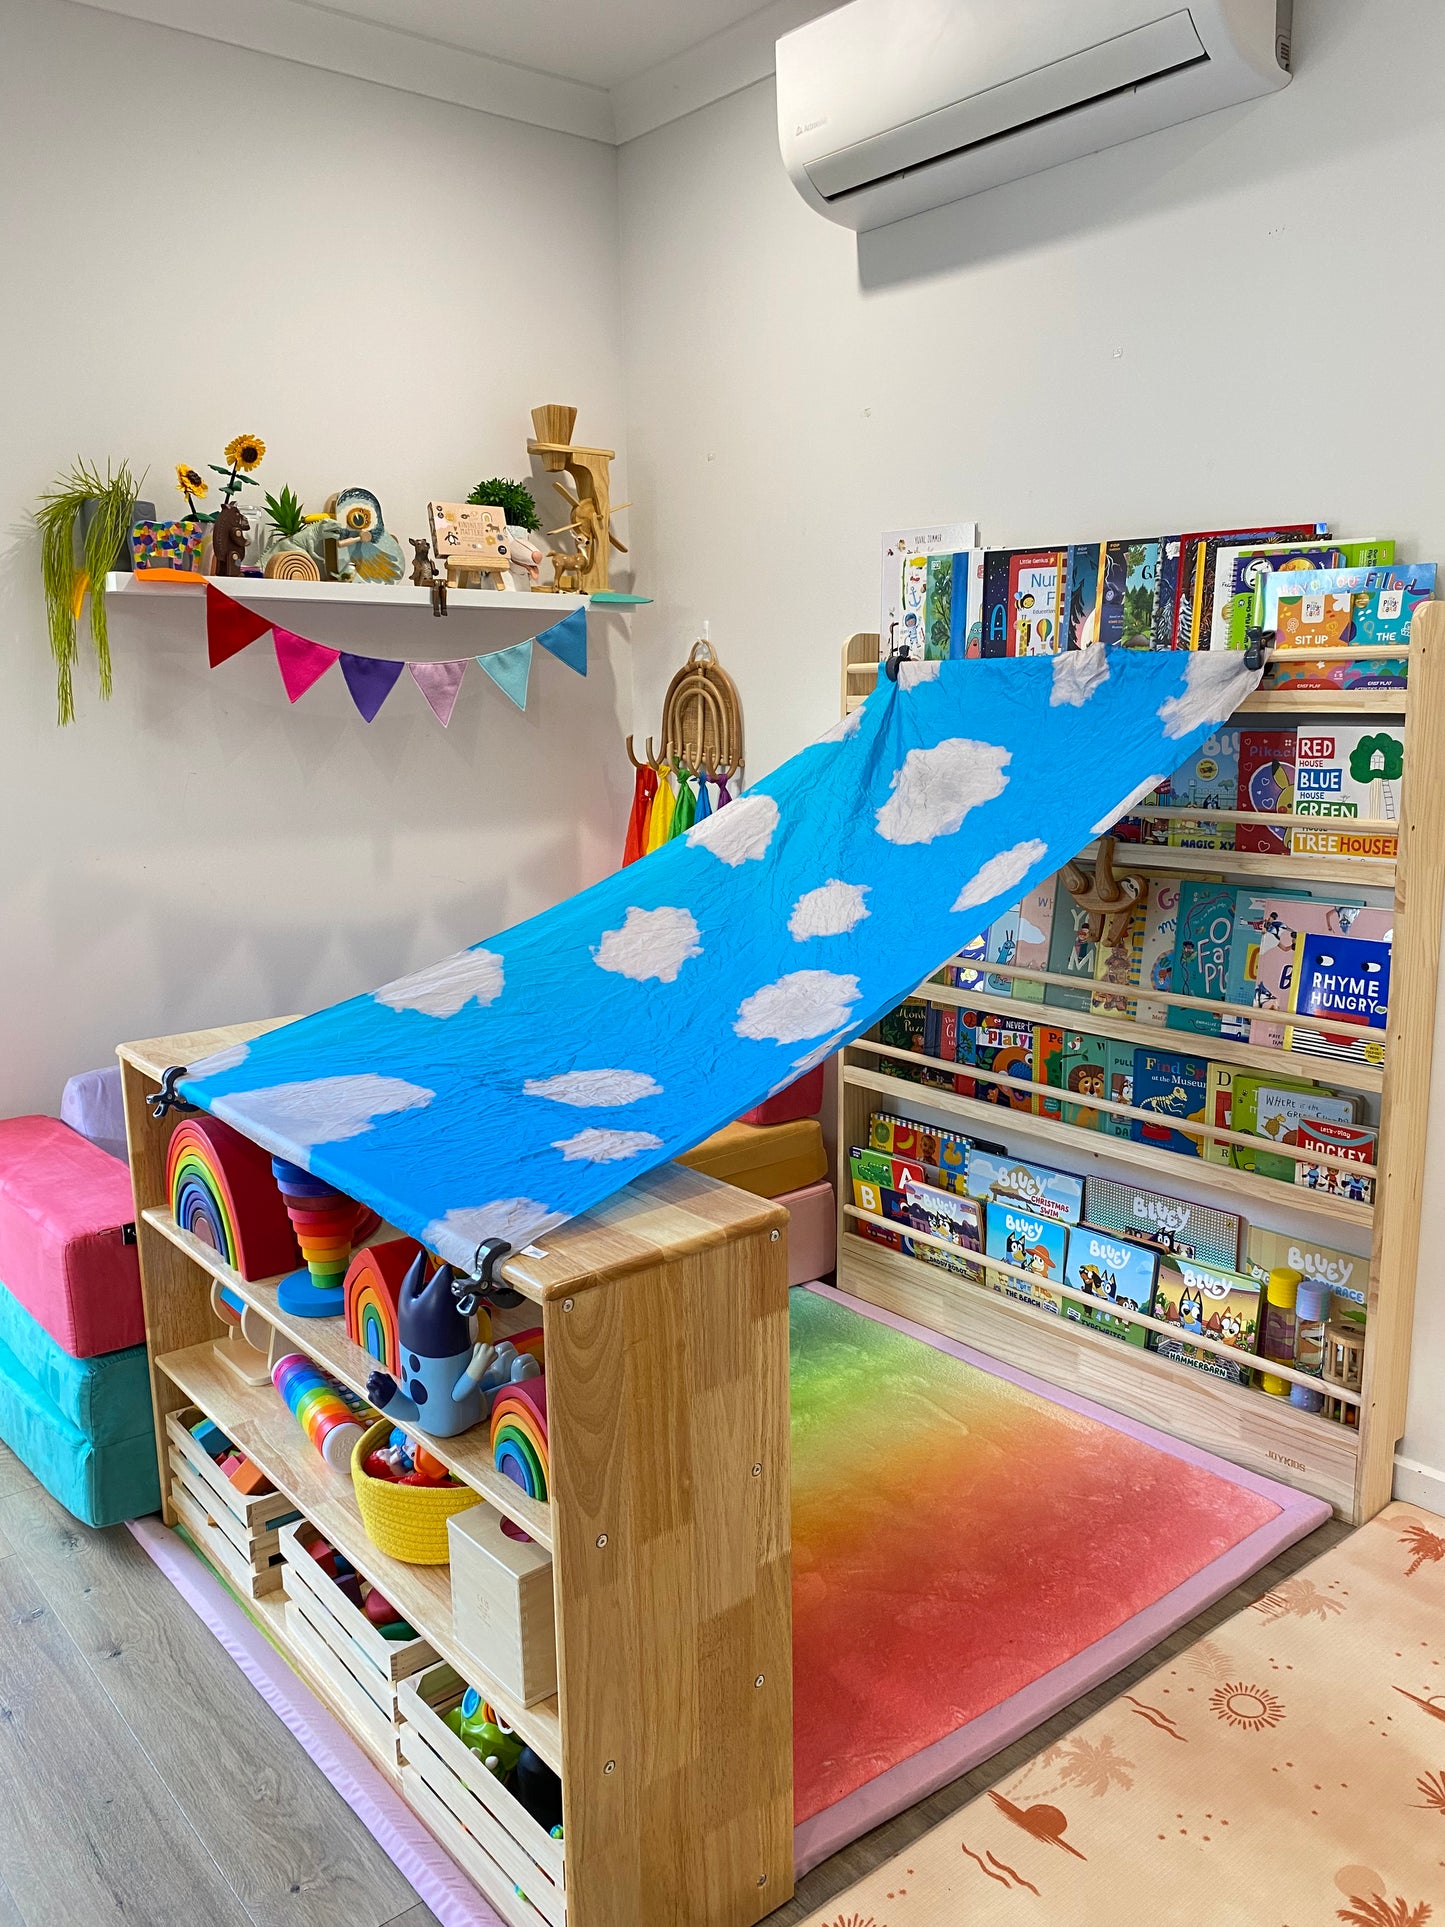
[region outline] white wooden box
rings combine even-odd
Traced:
[[[490,1505],[480,1504],[449,1519],[454,1630],[458,1641],[496,1681],[530,1705],[557,1693],[557,1672],[552,1563],[550,1554],[532,1541],[515,1539],[505,1530],[503,1517]]]

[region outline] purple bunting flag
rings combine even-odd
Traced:
[[[356,708],[364,720],[371,723],[399,678],[405,666],[403,661],[368,657],[342,652],[340,658],[342,672]]]

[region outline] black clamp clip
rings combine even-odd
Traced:
[[[1252,673],[1261,673],[1265,665],[1264,658],[1266,649],[1273,646],[1275,639],[1275,632],[1249,627],[1246,631],[1246,648],[1244,656],[1245,667]]]
[[[495,1309],[509,1309],[523,1303],[522,1294],[494,1278],[495,1267],[511,1253],[512,1248],[508,1241],[494,1237],[479,1244],[474,1259],[474,1276],[454,1278],[453,1290],[459,1311],[469,1316],[483,1304]]]
[[[147,1099],[153,1118],[158,1121],[163,1120],[170,1111],[193,1113],[199,1108],[183,1098],[175,1088],[179,1079],[189,1074],[186,1066],[171,1066],[162,1073],[160,1089]]]
[[[896,684],[899,678],[899,671],[901,664],[912,659],[909,650],[896,646],[883,663],[884,672],[890,681]]]

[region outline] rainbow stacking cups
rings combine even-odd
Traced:
[[[277,1303],[282,1311],[299,1318],[339,1315],[344,1307],[344,1279],[353,1251],[353,1240],[362,1208],[321,1180],[282,1158],[272,1158],[272,1168],[306,1265],[280,1280]]]

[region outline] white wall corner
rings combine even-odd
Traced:
[[[1445,1518],[1445,1470],[1426,1465],[1418,1461],[1397,1455],[1394,1462],[1393,1498],[1414,1504]]]
[[[509,119],[610,144],[615,143],[612,102],[607,89],[547,74],[294,0],[128,0],[80,0],[85,5],[321,69]]]
[[[774,0],[757,12],[666,61],[615,86],[611,92],[616,143],[626,143],[768,77],[774,72],[776,39],[802,23],[834,9],[839,0]]]

